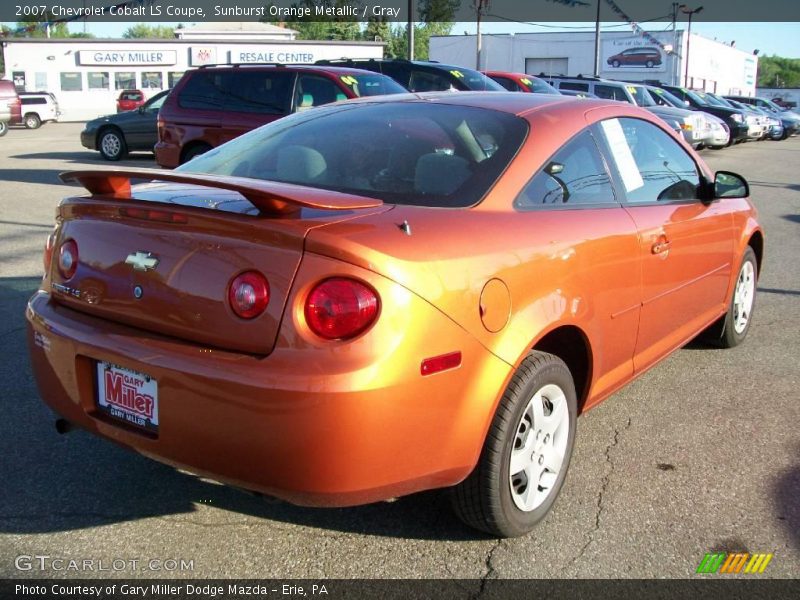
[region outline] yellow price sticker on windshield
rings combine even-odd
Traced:
[[[626,88],[629,92],[633,94],[636,93],[636,88],[633,86],[626,86]]]
[[[344,76],[340,76],[341,81],[347,85],[350,86],[355,86],[358,82],[358,80],[354,77],[350,75],[342,75]]]
[[[527,78],[521,78],[520,80],[524,85],[529,86],[532,84],[531,80]]]
[[[450,70],[450,74],[451,74],[455,77],[459,78],[463,78],[464,76],[464,74],[459,70]]]

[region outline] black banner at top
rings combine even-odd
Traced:
[[[638,23],[658,21],[672,21],[674,12],[679,22],[686,21],[690,10],[694,21],[723,22],[800,22],[800,1],[792,0],[693,0],[689,3],[664,0],[4,0],[0,5],[0,21],[65,21],[116,22],[174,22],[257,21],[274,22],[344,20],[360,22],[379,20],[390,22],[405,22],[409,20],[409,6],[414,21],[477,21],[479,12],[482,21],[529,22],[592,22],[596,21],[598,2],[602,21],[629,20]]]

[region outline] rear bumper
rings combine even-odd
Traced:
[[[362,346],[379,352],[365,364],[359,359],[359,345],[335,351],[330,343],[311,349],[282,328],[278,347],[266,358],[209,349],[172,339],[159,337],[83,314],[56,304],[46,292],[36,293],[27,308],[29,346],[35,378],[43,399],[55,412],[77,426],[160,461],[245,488],[256,490],[302,505],[339,506],[362,504],[457,483],[467,476],[476,462],[496,403],[512,368],[489,352],[453,322],[413,294],[406,293],[409,311],[420,326],[403,322],[403,317],[380,319],[373,329],[388,327]],[[159,383],[159,435],[143,434],[96,411],[95,363],[99,360],[108,361],[151,376]],[[420,375],[420,359],[460,348],[464,357],[460,368],[424,377]],[[401,295],[403,288],[390,283]]]
[[[158,141],[154,147],[155,158],[158,165],[167,168],[174,168],[180,165],[180,148],[174,145]]]

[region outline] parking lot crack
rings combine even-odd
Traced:
[[[504,541],[501,539],[497,539],[493,545],[489,550],[485,558],[485,572],[480,579],[480,588],[478,592],[473,598],[480,598],[485,591],[487,583],[489,579],[495,578],[496,569],[493,563],[495,552],[502,546]]]
[[[607,466],[606,472],[601,481],[601,485],[597,495],[595,510],[595,517],[593,527],[588,531],[586,535],[588,539],[577,554],[570,562],[570,566],[575,565],[584,555],[595,539],[595,535],[600,528],[602,515],[605,508],[605,497],[611,478],[614,473],[615,467],[612,457],[612,452],[618,445],[621,433],[627,430],[631,427],[631,418],[629,417],[624,427],[620,428],[615,427],[612,441],[605,449],[605,459]]]

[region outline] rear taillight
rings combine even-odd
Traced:
[[[249,271],[240,274],[230,283],[228,294],[229,303],[235,314],[244,319],[252,319],[262,314],[268,305],[270,292],[268,281],[261,273],[254,271]]]
[[[44,265],[44,269],[45,273],[49,273],[52,260],[53,251],[55,240],[55,233],[50,233],[47,238],[44,251],[43,259]]]
[[[58,264],[59,272],[64,279],[69,279],[74,275],[77,268],[79,257],[77,243],[71,239],[64,242],[59,249]]]
[[[378,314],[379,305],[378,296],[370,287],[356,280],[338,277],[321,281],[308,295],[305,306],[305,319],[310,329],[317,335],[326,339],[347,339],[355,337],[367,329],[375,320]]]
[[[165,139],[164,131],[165,133],[165,122],[162,118],[158,117],[157,120],[157,126],[158,140],[164,143]]]

